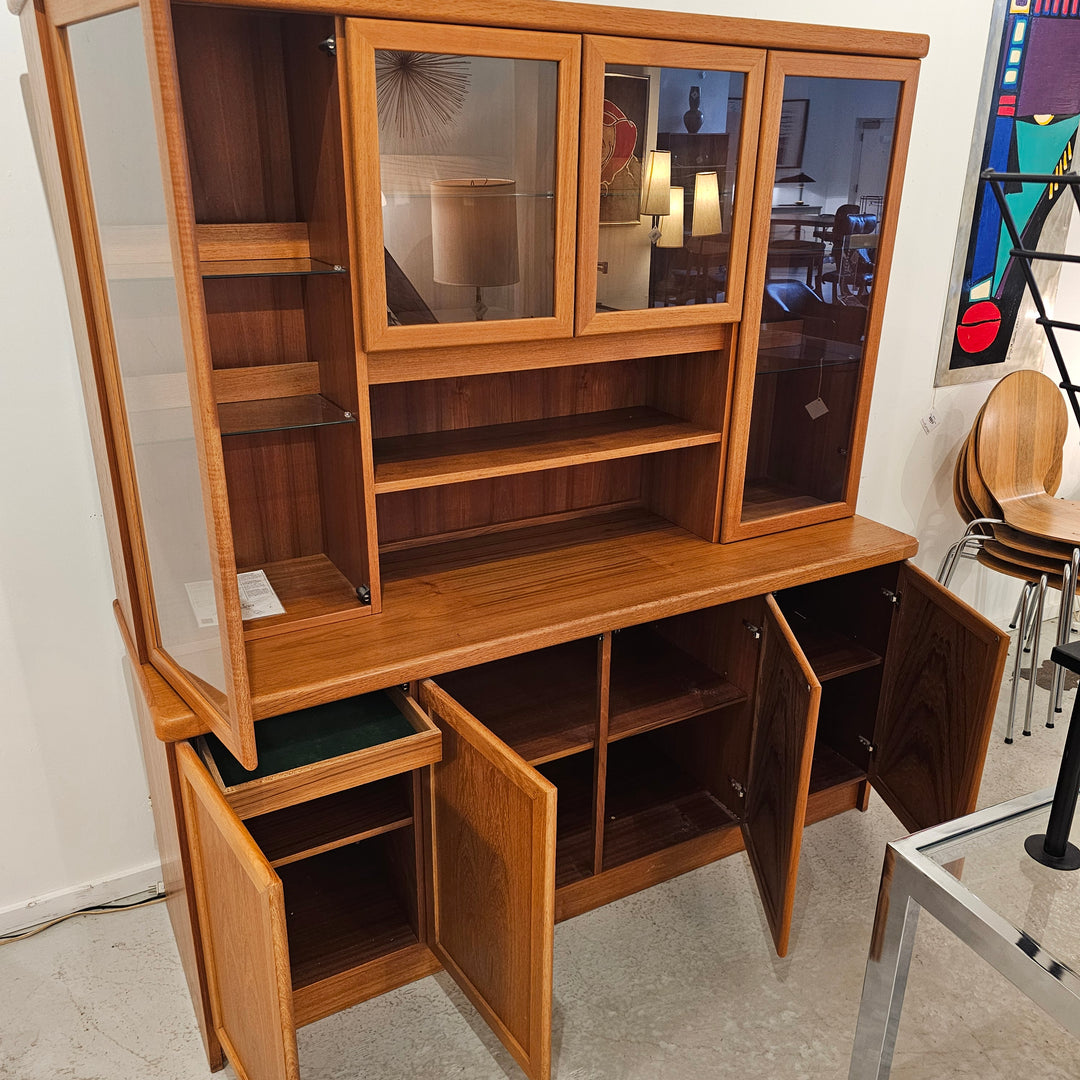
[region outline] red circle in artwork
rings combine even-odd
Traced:
[[[989,347],[998,335],[1001,322],[1001,313],[996,304],[987,300],[974,304],[964,312],[956,331],[957,342],[964,351],[970,353],[980,352]]]

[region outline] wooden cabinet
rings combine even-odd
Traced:
[[[539,2],[483,12],[466,0],[342,3],[76,3],[48,0],[22,9],[35,85],[50,94],[41,144],[72,228],[58,233],[88,344],[81,359],[116,572],[119,621],[135,671],[142,728],[177,928],[211,1063],[225,1054],[251,1080],[297,1077],[296,1026],[445,966],[531,1078],[549,1076],[554,922],[746,848],[778,951],[787,949],[802,829],[879,791],[907,827],[933,823],[973,807],[1006,638],[908,564],[915,539],[853,514],[917,68],[928,42],[919,36]]]

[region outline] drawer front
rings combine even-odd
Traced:
[[[249,775],[210,736],[198,739],[199,753],[231,807],[242,820],[435,763],[441,759],[441,733],[411,696],[396,688],[264,720],[255,725],[261,766]]]

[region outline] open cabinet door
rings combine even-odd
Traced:
[[[1007,635],[916,567],[904,562],[899,571],[896,605],[888,643],[869,774],[872,785],[908,830],[916,831],[970,813],[975,807],[1009,640]]]
[[[179,743],[176,756],[215,1028],[227,1057],[241,1080],[299,1080],[299,1072],[282,882],[188,744]]]
[[[748,855],[779,956],[787,951],[821,693],[820,684],[772,596],[767,598],[758,680],[745,818],[742,828]]]
[[[442,732],[442,760],[433,766],[433,830],[434,952],[531,1079],[546,1080],[550,1074],[556,808],[556,788],[504,744],[438,686],[427,680],[420,686],[420,700]]]

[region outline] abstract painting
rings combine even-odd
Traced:
[[[650,80],[646,77],[610,73],[605,75],[601,164],[600,224],[639,224],[642,169],[650,86]]]
[[[1071,169],[1080,118],[1080,0],[994,0],[990,39],[979,105],[976,138],[973,143],[939,354],[936,385],[996,379],[1019,366],[1041,366],[1043,340],[1041,327],[1017,326],[1023,305],[1030,305],[1022,263],[1009,254],[1013,246],[991,187],[979,178],[982,171],[1060,174]],[[1046,227],[1052,211],[1062,198],[1073,201],[1065,185],[1006,183],[1004,193],[1026,249],[1062,250],[1069,207],[1054,215],[1055,227]],[[1018,349],[1020,333],[1031,336],[1025,346]],[[1053,290],[1057,274],[1051,274],[1047,287]]]

